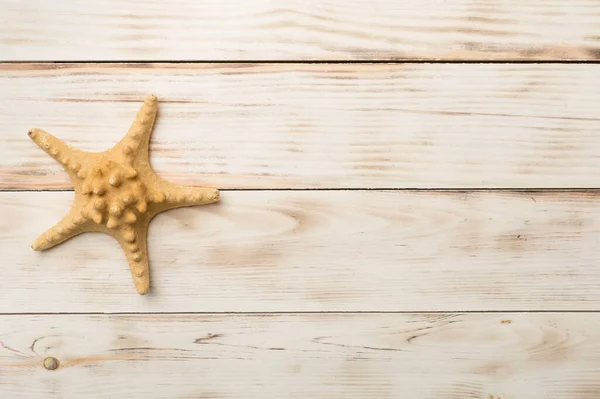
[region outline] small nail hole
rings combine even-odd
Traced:
[[[44,368],[46,368],[48,370],[56,370],[59,366],[59,362],[56,358],[52,357],[46,357],[43,362]]]

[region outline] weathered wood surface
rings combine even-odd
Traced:
[[[113,238],[100,234],[84,234],[43,253],[29,249],[36,236],[56,222],[69,208],[73,192],[0,192],[0,252],[3,258],[0,309],[2,313],[37,312],[227,312],[316,311],[468,311],[491,310],[597,310],[600,305],[600,250],[600,196],[595,193],[548,192],[354,191],[244,191],[223,193],[220,204],[175,210],[160,215],[150,224],[149,247],[152,292],[143,298],[135,292],[125,257]]]
[[[314,60],[403,60],[407,59],[444,60],[594,60],[600,58],[600,3],[588,0],[496,0],[410,0],[398,1],[376,0],[321,1],[293,0],[278,2],[259,0],[224,0],[164,2],[160,0],[128,1],[106,0],[64,0],[53,2],[42,0],[15,1],[5,0],[0,3],[0,60]]]
[[[32,127],[40,127],[84,150],[103,151],[118,141],[128,128],[147,93],[156,93],[160,100],[159,118],[151,144],[151,162],[159,174],[178,183],[195,185],[208,184],[221,188],[371,188],[458,187],[462,188],[501,187],[600,187],[600,93],[600,69],[595,65],[462,65],[458,64],[370,65],[175,64],[163,65],[100,65],[0,64],[0,139],[4,147],[0,161],[0,187],[6,189],[46,189],[70,187],[70,181],[59,165],[39,149],[25,133]]]
[[[265,1],[261,0],[85,1],[0,0],[0,369],[0,398],[33,399],[236,398],[599,399],[600,391],[600,190],[539,190],[551,188],[600,188],[600,69],[595,64],[400,63],[396,61],[600,61],[600,3],[588,0],[431,0]],[[225,190],[221,204],[175,210],[158,216],[150,227],[151,293],[143,297],[136,294],[124,254],[110,237],[98,234],[83,235],[46,252],[32,252],[30,243],[68,210],[74,193],[41,191],[72,188],[65,172],[26,136],[30,127],[39,127],[84,150],[104,151],[124,135],[146,94],[159,95],[160,114],[151,145],[151,162],[160,175],[177,183],[259,191]],[[54,372],[41,367],[45,356],[55,356],[61,364]],[[391,63],[315,63],[309,61],[395,61]],[[350,188],[379,190],[262,190]],[[46,63],[42,61],[103,61],[99,63]],[[414,190],[410,188],[452,188],[464,190]],[[524,187],[532,190],[481,190]],[[178,63],[170,61],[211,61],[207,63]]]
[[[597,399],[600,389],[600,314],[522,314],[388,314],[219,315],[20,316],[0,316],[0,389],[7,398],[48,399],[68,399],[117,397],[122,399],[153,398],[319,398],[511,399],[516,398]],[[42,367],[43,358],[53,356],[61,362],[58,369],[50,371]]]

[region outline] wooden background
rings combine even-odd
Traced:
[[[239,398],[597,399],[600,395],[600,203],[600,2],[589,0],[327,0],[86,1],[0,0],[0,398],[159,398],[204,399]],[[104,151],[123,136],[145,96],[151,92],[159,96],[159,117],[151,142],[151,164],[161,176],[182,184],[215,186],[223,190],[221,204],[174,210],[157,216],[149,231],[152,293],[142,297],[135,292],[124,256],[111,237],[88,233],[41,254],[30,249],[31,242],[69,208],[73,195],[67,173],[27,137],[28,128],[39,127],[84,150]],[[42,366],[47,355],[59,359],[59,368],[51,371]]]

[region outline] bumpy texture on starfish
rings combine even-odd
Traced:
[[[31,129],[28,133],[31,139],[63,166],[69,175],[74,187],[75,197],[70,211],[60,222],[37,238],[31,248],[37,251],[49,249],[83,232],[101,232],[109,234],[118,241],[126,255],[131,271],[135,286],[139,294],[146,294],[150,288],[147,236],[149,223],[152,218],[163,211],[184,206],[202,205],[219,201],[219,191],[213,188],[180,186],[162,179],[152,169],[149,162],[149,141],[158,110],[157,96],[150,95],[146,99],[126,136],[112,148],[104,152],[85,152],[73,148],[41,129]]]

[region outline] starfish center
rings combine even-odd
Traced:
[[[104,161],[79,172],[79,177],[83,180],[81,193],[85,196],[85,204],[81,212],[82,217],[97,224],[104,225],[110,229],[132,225],[137,221],[139,217],[147,212],[148,197],[146,187],[140,179],[138,173],[132,166],[120,164],[113,161]]]

